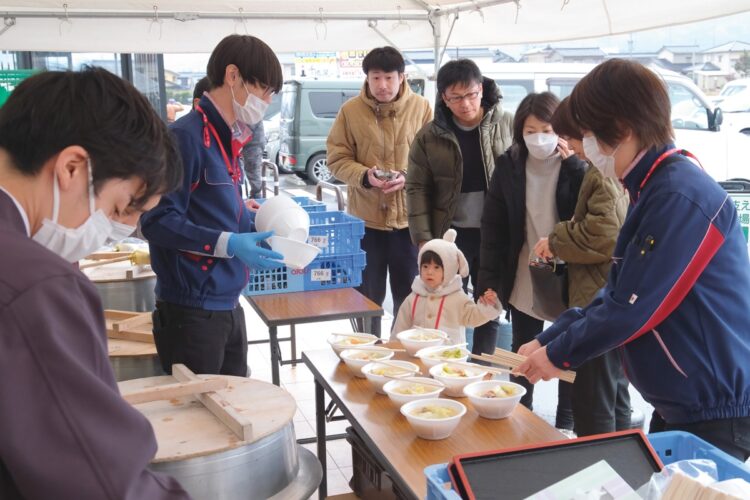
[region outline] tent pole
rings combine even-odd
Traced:
[[[418,72],[426,79],[430,79],[429,75],[420,67],[407,55],[391,40],[383,33],[378,29],[376,20],[372,19],[368,21],[368,27],[370,28],[382,38],[391,46],[397,49],[403,55],[404,59],[416,68]]]

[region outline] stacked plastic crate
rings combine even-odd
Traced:
[[[249,282],[244,295],[256,295],[352,287],[360,285],[362,280],[362,272],[366,264],[365,252],[361,251],[361,240],[364,235],[364,224],[362,220],[340,211],[325,211],[325,204],[304,197],[293,198],[307,211],[310,217],[310,229],[307,243],[319,247],[322,251],[307,268],[297,270],[284,267],[272,270],[251,270],[249,277]]]

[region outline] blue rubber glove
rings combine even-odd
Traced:
[[[272,231],[259,233],[233,233],[229,238],[227,246],[228,253],[238,258],[251,268],[262,269],[275,269],[285,265],[282,261],[284,256],[272,250],[261,247],[259,244],[274,234]]]

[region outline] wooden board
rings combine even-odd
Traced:
[[[151,421],[159,447],[153,462],[180,460],[212,454],[232,449],[255,442],[278,431],[291,422],[296,409],[294,398],[282,389],[269,383],[241,377],[222,376],[229,380],[229,387],[217,392],[241,415],[251,420],[253,425],[253,436],[251,441],[242,441],[199,402],[195,397],[189,396],[142,404],[135,407]],[[177,381],[172,375],[124,381],[118,384],[122,392],[131,392],[153,386],[173,383]],[[197,375],[201,378],[217,377],[215,375]]]
[[[152,321],[150,312],[136,312],[113,310],[104,310],[107,335],[110,339],[126,340],[136,342],[154,343]]]
[[[151,343],[128,341],[129,340],[108,339],[108,356],[113,357],[138,356],[156,356],[157,352],[155,344]]]
[[[252,431],[252,421],[249,417],[239,414],[225,398],[219,392],[214,391],[209,393],[193,394],[216,418],[222,422],[237,436],[243,441],[251,441],[253,436]],[[197,382],[203,380],[183,364],[172,364],[172,370],[173,376],[179,381],[184,383]]]

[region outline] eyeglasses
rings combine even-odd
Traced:
[[[481,93],[480,91],[475,91],[459,96],[448,96],[444,94],[445,101],[451,104],[455,104],[467,99],[470,101],[477,99]]]

